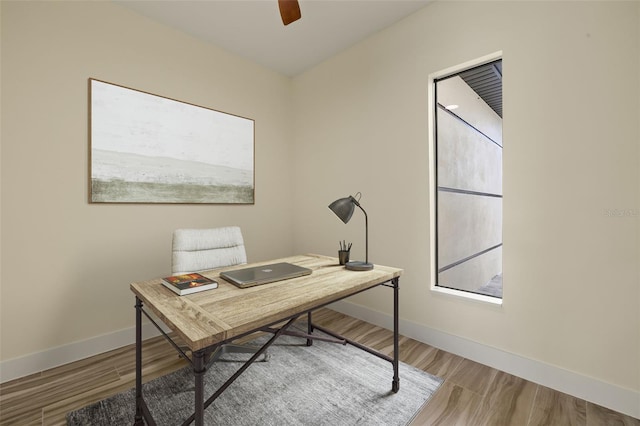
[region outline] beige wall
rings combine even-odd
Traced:
[[[237,224],[243,228],[250,261],[291,254],[293,242],[291,225],[291,174],[286,161],[291,157],[289,121],[291,80],[141,17],[109,2],[2,2],[2,254],[1,357],[3,361],[133,326],[133,296],[128,287],[129,282],[170,273],[171,232],[177,227],[203,227]],[[255,205],[232,206],[216,205],[88,205],[88,77],[100,79],[203,106],[255,119]]]
[[[638,152],[640,136],[637,123],[639,82],[639,2],[439,2],[432,5],[294,79],[296,120],[295,153],[299,165],[296,174],[296,251],[335,252],[339,238],[354,241],[353,258],[363,257],[362,214],[345,226],[324,207],[336,198],[361,190],[362,204],[369,214],[370,261],[406,268],[401,283],[401,314],[402,320],[635,391],[640,390],[640,296],[638,268],[638,216],[610,217],[609,209],[639,209]],[[431,292],[428,177],[427,75],[498,51],[503,51],[504,81],[504,213],[504,305],[498,307]],[[389,293],[383,290],[360,295],[356,302],[372,310],[390,313]]]

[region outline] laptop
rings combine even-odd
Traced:
[[[234,270],[219,273],[221,277],[241,288],[245,288],[254,286],[293,278],[311,274],[313,270],[289,263],[283,262]]]

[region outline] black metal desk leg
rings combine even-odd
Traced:
[[[312,314],[311,312],[308,312],[307,317],[307,334],[310,335],[313,333]],[[313,342],[313,340],[311,339],[307,339],[306,342],[306,346],[312,346]]]
[[[143,413],[142,388],[142,313],[141,311],[142,307],[142,302],[137,296],[135,305],[136,311],[136,355],[135,353],[136,361],[136,413],[134,422],[134,426],[144,426]]]
[[[204,426],[204,375],[206,370],[205,361],[205,353],[202,351],[197,351],[193,353],[195,389],[195,426]]]
[[[394,353],[393,364],[394,376],[392,384],[392,391],[396,394],[399,390],[400,385],[399,372],[399,277],[392,280],[394,292]]]

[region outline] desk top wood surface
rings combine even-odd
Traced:
[[[218,288],[180,297],[162,285],[160,278],[132,283],[130,288],[140,300],[168,326],[181,337],[191,350],[200,350],[221,342],[227,341],[264,326],[271,325],[296,315],[378,285],[401,275],[402,269],[377,265],[370,271],[350,271],[339,265],[336,257],[308,254],[207,271],[202,274],[219,282]],[[269,264],[278,262],[287,262],[310,268],[313,274],[305,276],[243,289],[237,287],[219,276],[220,271]]]

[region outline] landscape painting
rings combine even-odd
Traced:
[[[249,119],[147,93],[89,78],[90,117],[90,203],[179,203],[254,204],[254,121]]]

